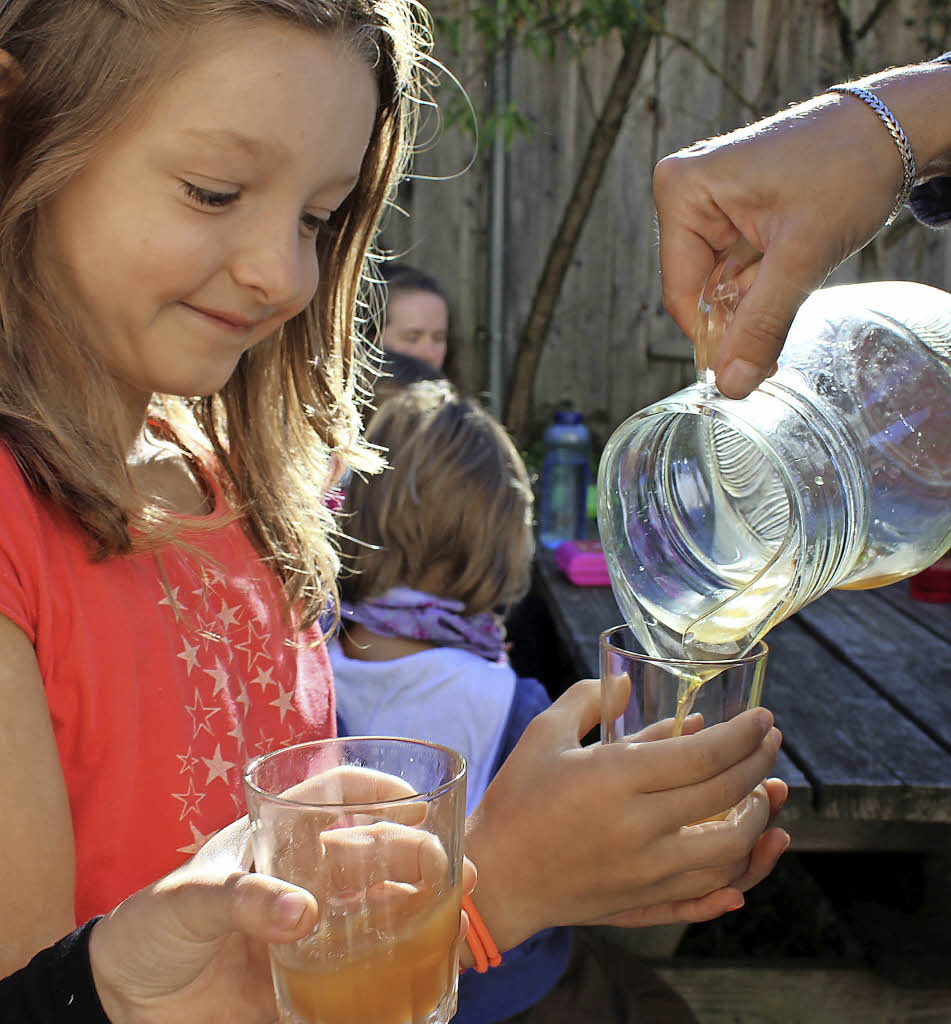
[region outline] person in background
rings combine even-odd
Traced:
[[[518,681],[507,660],[501,615],[528,590],[534,548],[531,487],[522,460],[502,427],[475,402],[458,398],[448,381],[414,383],[382,404],[369,422],[365,437],[385,451],[389,469],[379,476],[352,479],[341,511],[346,531],[341,540],[341,632],[327,644],[336,683],[338,713],[349,734],[405,735],[441,743],[461,752],[468,761],[467,807],[474,810],[499,764],[505,729]]]
[[[472,811],[530,720],[551,703],[539,681],[517,676],[508,660],[502,616],[528,592],[534,548],[531,486],[522,459],[501,425],[475,401],[459,398],[447,381],[411,384],[381,404],[367,427],[367,440],[385,450],[389,468],[383,475],[351,481],[342,511],[347,533],[342,541],[341,631],[329,644],[342,733],[413,736],[462,751],[469,765],[467,804]],[[488,975],[466,974],[460,981],[458,1024],[494,1024],[516,1015],[527,1024],[552,1024],[578,1014],[600,1019],[694,1024],[695,1019],[682,999],[643,964],[588,931],[557,928],[538,933],[507,954],[502,965]]]
[[[907,204],[924,223],[941,227],[951,221],[951,67],[948,54],[929,62],[884,71],[830,90],[737,131],[695,144],[660,160],[653,175],[665,306],[685,333],[696,341],[698,303],[707,278],[722,255],[732,250],[745,269],[740,279],[746,290],[721,342],[716,370],[719,389],[729,398],[744,398],[772,371],[797,308],[839,264],[866,245]]]
[[[373,395],[368,407],[376,411],[389,398],[401,392],[411,385],[423,381],[447,381],[446,375],[440,370],[435,369],[431,364],[413,356],[389,350],[384,350],[379,366],[380,372],[373,386]]]
[[[443,371],[449,354],[450,316],[449,302],[443,290],[435,279],[417,268],[396,262],[384,262],[379,269],[386,286],[386,298],[382,329],[377,342],[385,351],[404,354],[418,359],[428,364],[436,371]]]

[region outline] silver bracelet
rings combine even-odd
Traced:
[[[887,226],[893,222],[906,204],[917,179],[917,168],[911,145],[897,120],[885,104],[870,91],[855,85],[842,84],[829,87],[828,92],[847,93],[865,102],[878,116],[895,142],[900,154],[903,166],[903,183],[892,210],[884,225]]]

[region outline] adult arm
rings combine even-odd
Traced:
[[[760,708],[694,735],[641,743],[629,741],[582,747],[579,740],[600,720],[600,682],[588,679],[576,684],[531,723],[468,822],[466,851],[480,870],[474,901],[500,949],[508,949],[543,927],[608,919],[617,924],[640,925],[708,919],[743,905],[742,892],[766,876],[790,841],[784,831],[768,827],[785,796],[785,786],[777,781],[765,784],[781,742],[770,713]],[[742,809],[724,821],[688,827],[738,804]]]
[[[753,250],[759,262],[742,278],[747,289],[721,342],[715,365],[719,389],[730,398],[744,397],[768,375],[779,354],[790,324],[800,304],[844,260],[867,244],[885,224],[903,182],[903,166],[896,144],[882,122],[866,103],[850,95],[823,94],[740,130],[692,146],[663,159],[654,170],[654,192],[659,228],[661,273],[665,306],[686,334],[696,341],[698,299],[721,253],[742,241]],[[855,83],[877,96],[900,123],[915,155],[919,183],[951,173],[951,65],[935,61],[872,75]]]
[[[0,820],[3,824],[0,842],[0,978],[24,966],[35,953],[75,928],[74,911],[75,870],[72,825],[68,799],[38,664],[29,638],[17,625],[0,614],[0,779]]]

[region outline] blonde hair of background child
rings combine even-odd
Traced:
[[[343,506],[341,553],[345,568],[340,584],[341,596],[354,604],[400,585],[422,589],[464,602],[467,614],[509,608],[528,591],[534,543],[531,529],[532,493],[524,463],[506,431],[476,402],[458,397],[447,381],[418,383],[384,402],[368,424],[367,440],[385,449],[389,467],[380,475],[367,479],[353,478]]]
[[[216,394],[202,398],[154,397],[155,410],[173,425],[199,431],[222,463],[234,503],[263,555],[272,562],[300,625],[309,625],[323,609],[339,566],[331,538],[332,520],[321,500],[331,451],[347,464],[370,471],[378,467],[378,456],[360,439],[360,384],[366,360],[354,321],[367,257],[382,211],[405,168],[426,76],[424,70],[431,38],[426,10],[415,0],[10,0],[0,14],[0,49],[9,55],[0,73],[0,320],[0,437],[7,443],[33,488],[63,509],[85,531],[98,558],[169,539],[183,524],[136,493],[127,467],[117,388],[71,312],[49,287],[35,245],[45,202],[91,159],[102,141],[128,121],[188,58],[191,35],[198,26],[231,18],[280,19],[295,26],[338,35],[372,66],[379,94],[375,123],[356,186],[317,239],[320,285],[309,307],[243,356],[229,382]]]

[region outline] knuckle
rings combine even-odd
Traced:
[[[766,308],[760,308],[748,313],[743,322],[742,329],[744,337],[756,350],[753,354],[764,366],[771,365],[782,339],[786,336],[789,324],[788,318],[780,312]]]
[[[655,197],[661,196],[667,192],[677,190],[680,182],[685,172],[685,162],[682,153],[678,152],[664,157],[655,166],[652,178],[652,184]]]

